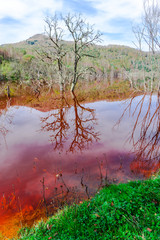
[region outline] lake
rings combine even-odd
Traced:
[[[13,216],[17,214],[21,219],[20,223],[27,222],[27,216],[38,209],[45,208],[44,212],[48,215],[65,204],[75,201],[78,203],[85,199],[89,198],[104,185],[138,179],[143,179],[148,177],[159,169],[160,165],[159,151],[160,135],[160,107],[159,98],[155,95],[140,96],[127,100],[111,102],[107,101],[100,101],[92,103],[80,104],[74,94],[72,105],[68,104],[64,96],[60,98],[61,106],[59,109],[47,111],[37,109],[25,106],[19,106],[11,105],[12,99],[6,103],[6,107],[0,110],[0,206],[0,218],[1,224]],[[35,219],[35,215],[33,219],[29,218],[28,222]]]

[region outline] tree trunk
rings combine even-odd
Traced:
[[[7,89],[7,95],[10,100],[11,95],[10,97],[10,88],[8,84]]]
[[[143,82],[144,92],[146,92],[146,84],[145,73],[145,69],[144,62],[142,60],[143,64]]]
[[[73,92],[74,92],[75,84],[76,83],[72,82],[70,91]]]

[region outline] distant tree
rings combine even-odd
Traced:
[[[84,69],[79,69],[79,63],[83,57],[94,57],[94,55],[88,50],[90,50],[92,45],[98,42],[100,42],[100,38],[101,34],[99,31],[95,32],[94,29],[93,25],[91,25],[84,20],[80,14],[76,14],[74,15],[68,14],[67,16],[63,17],[63,19],[68,30],[73,40],[74,44],[73,49],[74,58],[73,69],[73,77],[71,87],[71,91],[74,91],[75,86],[80,76],[84,74]]]
[[[142,24],[142,26],[138,24],[136,25],[134,24],[132,28],[132,30],[136,39],[137,43],[134,41],[133,42],[137,49],[140,49],[138,50],[142,51],[142,44],[144,36],[144,32],[145,28]]]
[[[148,44],[149,48],[149,50],[153,53],[151,54],[155,54],[156,50],[158,50],[160,47],[160,5],[158,0],[144,0],[144,15],[142,19],[144,27],[145,27],[144,38],[145,42]],[[149,59],[151,71],[150,78],[150,91],[153,91],[154,86],[155,82],[155,73],[156,61],[156,56],[151,56],[150,54]],[[158,76],[158,84],[160,87],[160,81]]]
[[[157,46],[160,47],[159,35],[160,31],[159,27],[160,21],[160,5],[158,1],[156,0],[144,0],[143,5],[144,13],[142,18],[142,22],[144,27],[144,33],[143,38],[148,45],[153,54],[154,54]]]
[[[133,41],[134,44],[139,51],[138,54],[140,59],[142,63],[143,79],[143,85],[144,91],[146,91],[146,87],[145,72],[145,66],[146,68],[144,61],[145,63],[144,59],[145,57],[142,51],[142,44],[144,40],[144,36],[145,28],[143,24],[135,24],[132,26],[132,30],[134,34],[136,41]],[[138,68],[138,64],[137,67]],[[138,69],[136,70],[138,71]]]
[[[140,50],[140,56],[143,74],[143,83],[144,91],[150,91],[152,92],[156,86],[160,86],[160,82],[159,78],[157,74],[159,67],[159,61],[156,52],[160,47],[160,3],[156,0],[143,0],[143,10],[142,19],[139,25],[134,25],[132,29],[134,34],[137,41],[137,43],[134,42],[135,46]],[[142,50],[142,44],[143,42],[148,45],[149,49],[149,55],[148,53],[144,54],[141,50]]]
[[[160,46],[160,2],[159,4],[158,0],[143,0],[143,12],[141,20],[142,21],[138,24],[134,24],[132,28],[132,30],[138,43],[133,42],[136,47],[141,51],[142,49],[142,44],[143,40],[149,47],[149,50],[154,54],[158,46],[159,48]]]

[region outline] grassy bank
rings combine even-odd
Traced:
[[[78,205],[67,207],[63,210],[59,211],[55,216],[49,218],[47,222],[42,221],[31,229],[25,228],[20,231],[19,239],[33,240],[52,239],[77,239],[119,239],[160,239],[160,177],[156,177],[156,178],[144,181],[128,182],[130,183],[115,185],[111,185],[103,189],[93,198]]]

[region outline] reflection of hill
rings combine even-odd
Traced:
[[[42,126],[41,130],[46,131],[50,133],[50,139],[54,144],[54,149],[63,149],[65,143],[67,139],[68,131],[71,130],[71,136],[69,140],[69,146],[67,151],[72,152],[85,149],[90,144],[94,141],[97,141],[99,138],[99,133],[95,132],[94,125],[96,122],[95,114],[94,109],[87,108],[79,104],[79,103],[75,95],[73,95],[73,100],[74,112],[70,120],[68,119],[67,118],[66,114],[69,108],[70,107],[65,107],[66,105],[66,101],[63,95],[61,97],[61,107],[54,113],[49,114],[46,118],[41,118]],[[71,125],[71,120],[73,123],[72,128]]]
[[[135,159],[130,166],[132,171],[136,173],[141,173],[148,177],[152,172],[157,171],[160,167],[160,95],[158,92],[157,97],[156,106],[154,107],[152,102],[153,94],[147,95],[143,95],[136,104],[134,96],[130,101],[120,119],[119,124],[123,118],[125,114],[129,113],[131,117],[136,117],[135,120],[132,131],[128,140],[133,143],[134,151],[135,155]],[[135,137],[137,129],[140,129],[138,140]],[[147,105],[146,103],[147,100]]]

